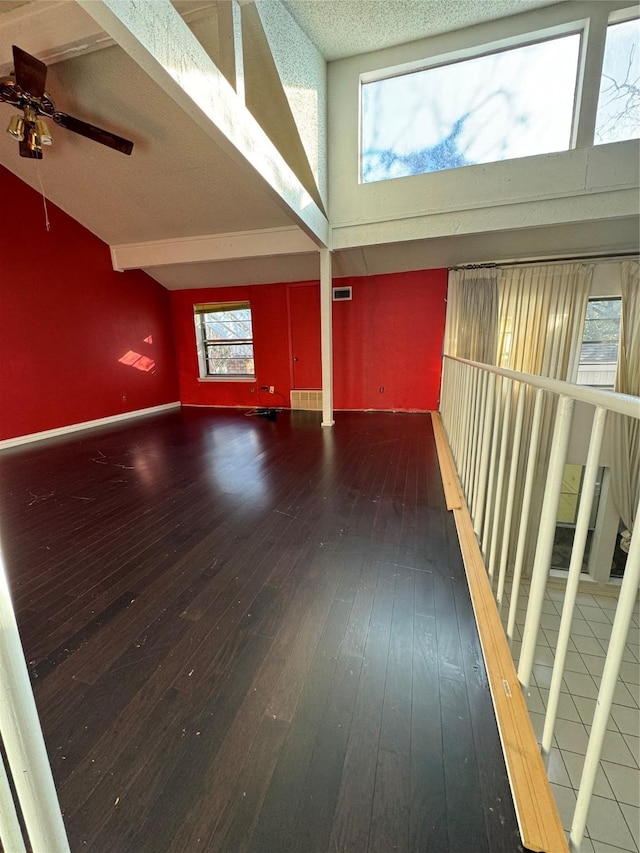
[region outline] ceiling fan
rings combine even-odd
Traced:
[[[87,123],[55,109],[55,105],[45,90],[47,66],[14,44],[13,48],[14,72],[12,76],[0,78],[0,102],[5,102],[22,110],[23,115],[14,115],[9,122],[8,133],[18,140],[20,156],[35,159],[42,159],[42,145],[52,145],[53,139],[43,118],[51,118],[59,126],[126,154],[131,154],[133,143],[110,132]]]

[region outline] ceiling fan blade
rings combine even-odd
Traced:
[[[17,85],[26,93],[39,100],[44,95],[47,70],[47,66],[42,62],[29,54],[17,46],[13,45],[13,50],[15,77]]]
[[[133,142],[61,112],[54,112],[53,117],[54,122],[64,128],[81,135],[87,138],[126,154],[131,154],[133,147]]]

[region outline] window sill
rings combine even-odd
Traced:
[[[198,382],[209,383],[218,383],[222,382],[227,383],[255,383],[257,378],[248,376],[246,377],[241,376],[235,377],[228,377],[220,376],[218,377],[198,377]]]

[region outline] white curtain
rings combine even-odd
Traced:
[[[621,547],[628,551],[635,520],[635,514],[640,494],[640,420],[614,415],[612,419],[611,429],[614,438],[613,442],[611,472],[614,504],[627,530],[622,533]],[[635,261],[621,263],[622,322],[615,390],[640,397],[640,264]]]
[[[444,350],[446,354],[494,365],[496,364],[497,331],[498,327],[498,304],[497,269],[479,269],[451,270],[449,274],[447,305],[447,321]]]
[[[594,265],[576,264],[549,265],[512,267],[501,269],[499,280],[500,306],[500,326],[498,346],[498,364],[506,368],[572,382],[577,374],[581,339]]]
[[[503,268],[499,280],[500,306],[500,325],[498,339],[498,365],[509,369],[566,381],[576,381],[583,329],[594,266],[576,263]],[[541,442],[538,450],[537,479],[534,483],[530,519],[535,519],[541,510],[556,409],[555,401],[547,397],[543,404]],[[535,392],[529,388],[525,404],[525,414],[522,438],[518,450],[522,470],[526,469]],[[511,534],[512,549],[515,549],[524,482],[516,486],[514,519]],[[534,554],[537,525],[532,523],[526,544],[525,573],[530,569]]]

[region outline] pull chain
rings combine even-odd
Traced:
[[[38,160],[36,160],[36,171],[43,201],[44,210],[45,216],[45,226],[48,233],[50,230],[50,221],[48,215],[47,199],[46,198],[40,171],[40,164]]]

